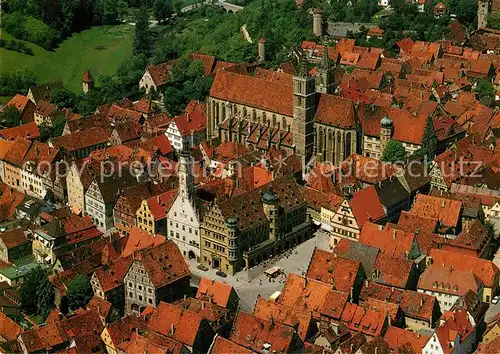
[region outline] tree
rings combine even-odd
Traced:
[[[143,7],[136,12],[135,30],[135,34],[133,46],[134,52],[135,55],[142,54],[148,54],[150,46],[149,20],[147,9]]]
[[[56,105],[60,108],[74,108],[76,104],[76,95],[72,92],[66,89],[62,88],[63,89],[56,89],[52,91],[51,96],[51,103],[55,104]]]
[[[158,22],[163,22],[170,18],[171,17],[173,13],[172,2],[171,0],[155,0],[154,5],[154,13],[155,17]]]
[[[69,283],[66,294],[67,294],[68,304],[70,309],[74,310],[85,307],[92,297],[93,293],[89,278],[84,275],[78,275]]]
[[[54,290],[52,285],[49,281],[45,271],[40,267],[36,267],[28,272],[22,285],[20,291],[21,307],[24,312],[30,315],[38,315],[45,318],[52,307],[54,299]]]
[[[381,160],[384,161],[393,163],[396,162],[400,161],[404,161],[405,155],[406,154],[405,149],[401,142],[396,141],[394,140],[390,140],[386,145],[386,146],[383,152]]]
[[[495,89],[490,81],[486,79],[481,79],[477,81],[476,91],[481,101],[484,98],[493,98],[495,94]]]
[[[15,106],[7,106],[2,113],[1,111],[0,114],[0,122],[2,126],[7,127],[12,127],[20,125],[21,121],[20,113]]]
[[[489,27],[496,29],[500,29],[500,13],[496,12],[488,15],[487,22]]]

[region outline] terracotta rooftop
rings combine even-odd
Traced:
[[[415,353],[421,353],[423,349],[429,338],[429,337],[410,331],[396,327],[390,326],[387,330],[384,336],[384,339],[388,344],[391,350],[398,351],[399,348],[408,343],[409,343],[411,347]]]
[[[330,285],[322,282],[307,278],[294,274],[289,274],[282,291],[277,301],[279,304],[299,310],[311,312],[314,318],[318,319],[323,316],[332,319],[340,319],[343,310],[348,300],[348,294],[339,292],[332,289]]]
[[[384,253],[399,258],[408,259],[409,255],[412,251],[412,247],[416,241],[416,238],[414,234],[410,232],[406,232],[402,230],[390,229],[383,229],[382,226],[371,223],[365,223],[362,228],[359,237],[359,242],[371,246],[379,248]]]
[[[215,338],[213,343],[208,353],[211,354],[222,354],[233,353],[246,354],[250,354],[255,353],[251,350],[243,347],[229,340],[217,335]]]
[[[433,218],[437,219],[441,224],[442,226],[447,227],[455,228],[459,225],[459,221],[461,217],[462,207],[462,202],[439,197],[429,196],[421,194],[418,194],[414,204],[410,212],[422,217]]]
[[[381,203],[375,188],[373,185],[371,185],[356,192],[353,196],[349,203],[357,223],[360,228],[367,222],[376,221],[382,219],[386,216],[385,211]]]
[[[196,298],[203,300],[209,300],[222,307],[226,308],[230,305],[229,301],[231,295],[234,291],[232,286],[226,283],[206,278],[201,278],[198,287]]]
[[[24,138],[30,140],[36,139],[40,137],[40,132],[34,121],[22,125],[10,128],[0,130],[0,135],[3,139],[8,140],[14,140],[18,138]]]
[[[465,294],[469,290],[476,292],[481,288],[481,281],[471,271],[459,270],[439,264],[431,264],[421,275],[418,284],[418,288],[433,292],[451,294],[451,295],[460,296]]]
[[[261,107],[272,112],[289,116],[293,116],[293,96],[292,87],[244,75],[237,74],[227,71],[218,71],[215,76],[213,83],[210,90],[210,96],[223,100],[256,107]]]
[[[298,347],[296,337],[297,335],[293,328],[278,323],[264,320],[243,312],[239,312],[234,322],[230,340],[246,348],[260,352],[264,349],[278,352],[288,352],[292,351]]]
[[[358,305],[351,303],[347,303],[342,313],[341,320],[352,331],[359,332],[372,337],[382,334],[385,328],[387,318],[385,314],[369,309],[365,309]]]
[[[360,262],[358,261],[342,258],[333,253],[316,248],[311,258],[307,272],[307,277],[316,280],[329,284],[331,284],[333,289],[346,293],[350,293],[355,284],[360,268]]]
[[[16,340],[19,334],[23,332],[23,329],[15,322],[8,317],[2,312],[0,312],[0,337],[2,337],[6,339],[6,341]]]
[[[302,311],[296,308],[291,308],[263,298],[258,296],[253,315],[263,320],[270,321],[275,321],[281,324],[286,325],[296,330],[299,337],[304,341],[307,339],[313,325],[311,313],[307,311]]]
[[[93,127],[85,130],[78,131],[74,133],[50,139],[50,144],[57,149],[64,149],[69,152],[73,152],[100,144],[104,144],[108,141],[110,134],[108,130],[101,128],[97,127]]]
[[[159,288],[165,286],[183,278],[190,276],[191,273],[176,243],[171,240],[169,240],[160,244],[144,250],[140,252],[136,259],[140,261],[144,267],[154,287]]]

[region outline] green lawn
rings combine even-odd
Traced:
[[[123,59],[132,54],[133,26],[125,24],[116,26],[104,26],[96,27],[74,34],[63,42],[53,53],[31,43],[24,42],[27,46],[31,47],[35,55],[32,56],[0,48],[0,71],[10,71],[25,68],[32,68],[37,75],[38,82],[61,80],[67,88],[76,92],[81,92],[81,78],[85,70],[89,69],[95,78],[107,74],[114,74]],[[1,30],[0,37],[4,39],[14,39],[11,35]]]

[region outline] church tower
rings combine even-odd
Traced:
[[[490,0],[478,0],[477,19],[478,17],[478,29],[487,27],[487,20],[488,16],[491,11],[491,4]]]
[[[328,47],[325,41],[323,46],[323,50],[321,64],[317,67],[316,82],[316,92],[321,93],[327,93],[329,94],[333,92],[334,76],[334,69],[330,62],[328,55]]]
[[[391,139],[393,131],[393,123],[391,119],[386,115],[381,119],[380,126],[380,156],[382,156],[384,152],[386,146],[389,140]]]
[[[192,157],[191,157],[189,149],[186,145],[184,145],[179,159],[179,169],[178,173],[179,183],[179,193],[182,198],[191,200],[194,194],[194,187],[193,164]]]
[[[315,78],[309,75],[306,61],[302,55],[299,64],[299,73],[293,77],[293,119],[292,126],[293,140],[295,147],[295,151],[298,155],[305,156],[307,160],[312,156],[314,143],[314,118],[316,107],[316,99]]]

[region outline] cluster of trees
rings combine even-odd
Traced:
[[[35,0],[28,1],[21,0],[11,0],[3,6],[2,27],[17,38],[35,43],[47,49],[52,49],[61,40],[73,33],[88,28],[93,25],[112,24],[116,23],[125,7],[125,3],[120,0]]]
[[[6,40],[0,39],[0,48],[4,48],[8,50],[16,51],[22,53],[24,53],[30,55],[34,55],[33,50],[29,47],[26,46],[23,42],[14,40]]]
[[[41,267],[37,267],[27,273],[23,283],[20,289],[20,298],[22,311],[27,314],[37,316],[43,320],[46,318],[53,306],[54,298],[54,290],[52,285],[49,281],[46,273]]]
[[[200,61],[191,61],[186,58],[181,58],[173,67],[172,72],[172,76],[165,89],[164,94],[164,103],[166,108],[169,113],[174,115],[182,113],[186,106],[191,99],[199,100],[203,100],[209,92],[212,81],[212,77],[205,77],[203,63]]]
[[[275,66],[286,60],[288,55],[293,48],[303,40],[311,40],[315,38],[312,32],[311,19],[307,9],[297,7],[294,0],[273,1],[269,0],[256,0],[244,8],[246,9],[235,14],[228,14],[222,9],[214,7],[202,7],[169,21],[165,40],[156,47],[154,62],[163,62],[193,52],[200,51],[204,53],[214,55],[221,60],[236,62],[249,62],[255,60],[257,53],[257,40],[261,37],[266,38],[266,65]],[[241,28],[244,24],[252,38],[253,44],[246,41],[241,32]]]
[[[15,106],[8,106],[1,112],[0,113],[0,124],[3,128],[7,128],[14,127],[20,125],[21,121],[21,118],[20,113]]]
[[[79,275],[72,279],[68,286],[66,294],[69,308],[72,310],[75,310],[79,308],[84,308],[88,303],[91,299],[93,295],[93,291],[88,277],[84,275]]]
[[[28,88],[31,86],[36,84],[36,76],[33,70],[20,70],[19,71],[7,72],[0,72],[0,96],[12,96],[18,93],[26,94]]]
[[[385,162],[389,162],[393,163],[398,162],[405,161],[405,156],[406,154],[405,149],[401,142],[400,142],[393,140],[389,140],[386,145],[385,149],[382,153],[381,160]]]
[[[8,32],[17,38],[34,43],[48,50],[52,49],[59,41],[60,39],[58,32],[39,19],[32,16],[23,14],[18,12],[12,12],[14,13],[3,14],[2,22],[1,26]]]

